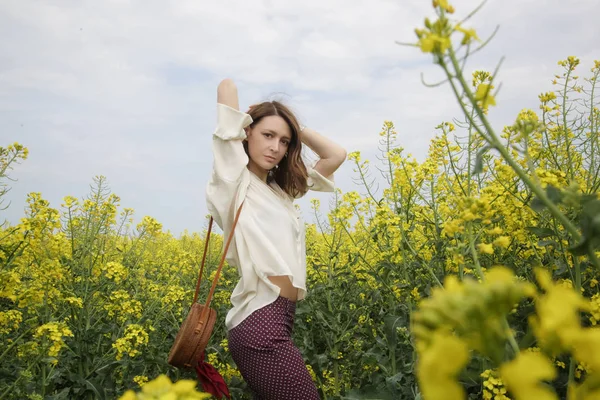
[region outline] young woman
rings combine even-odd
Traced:
[[[227,238],[230,233],[237,210],[242,205],[241,212],[226,259],[229,264],[237,267],[240,279],[231,296],[232,307],[226,317],[230,352],[245,381],[258,399],[294,399],[303,400],[320,399],[300,353],[291,339],[296,303],[306,296],[306,259],[304,224],[293,202],[310,190],[334,192],[333,174],[346,159],[346,150],[309,128],[300,127],[298,121],[290,110],[278,102],[266,102],[251,106],[247,113],[239,111],[237,89],[232,80],[226,79],[219,84],[217,92],[217,127],[213,135],[212,147],[214,159],[212,175],[207,186],[207,208]],[[302,144],[306,144],[321,157],[314,165],[306,166],[301,157]]]

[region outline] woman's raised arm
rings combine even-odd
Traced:
[[[228,106],[236,110],[239,110],[239,103],[237,87],[236,86],[232,79],[227,78],[221,81],[218,86],[217,93],[217,102]]]
[[[252,118],[247,114],[239,111],[239,106],[237,89],[234,83],[231,79],[225,79],[218,84],[217,95],[217,126],[213,135],[214,174],[219,178],[226,181],[233,182],[238,180],[246,167],[249,160],[247,155],[244,150],[242,142],[247,137],[244,129],[252,123]]]

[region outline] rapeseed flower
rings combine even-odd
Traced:
[[[458,383],[457,377],[460,372],[466,365],[469,359],[469,354],[468,347],[465,342],[450,333],[441,332],[437,332],[433,334],[429,348],[421,353],[417,365],[417,374],[424,399],[433,400],[461,399],[465,397],[465,392],[462,386]]]
[[[118,400],[194,400],[207,399],[212,398],[210,394],[198,392],[196,389],[197,382],[193,380],[181,380],[174,383],[165,375],[160,375],[155,379],[142,385],[140,394],[128,389]]]
[[[515,398],[515,400],[554,400],[558,398],[551,389],[543,385],[542,381],[547,380],[553,380],[556,376],[556,372],[551,361],[539,352],[521,352],[511,361],[500,366],[499,371],[500,375],[509,391]]]

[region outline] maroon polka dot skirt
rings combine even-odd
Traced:
[[[256,399],[265,400],[308,400],[319,399],[318,391],[308,371],[300,352],[291,339],[295,315],[296,303],[280,295],[273,303],[255,311],[235,327],[228,331],[228,342],[229,350],[242,376],[252,391]]]

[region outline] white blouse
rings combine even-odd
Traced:
[[[275,301],[280,293],[280,288],[269,280],[268,276],[288,275],[293,286],[299,289],[298,301],[306,297],[306,257],[304,221],[293,203],[294,199],[282,190],[276,182],[266,183],[247,168],[249,160],[241,142],[246,138],[245,128],[253,122],[251,116],[223,104],[217,103],[217,126],[213,136],[212,147],[214,159],[212,175],[207,185],[206,196],[208,210],[219,227],[223,230],[224,245],[229,234],[238,208],[245,201],[225,261],[237,268],[240,278],[230,298],[233,306],[227,314],[225,322],[228,330],[234,328],[253,312]],[[308,177],[307,181],[310,191],[334,192],[334,180],[333,175],[326,178],[313,168],[316,162],[307,167]]]

